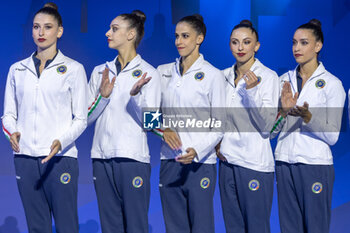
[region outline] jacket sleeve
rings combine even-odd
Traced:
[[[286,118],[283,118],[282,115],[281,117],[279,113],[280,112],[276,113],[275,119],[271,128],[270,129],[270,139],[272,139],[276,137],[283,128],[286,122]],[[287,81],[287,74],[286,74],[282,76],[281,77],[279,81],[279,90],[278,97],[279,95],[278,104],[278,109],[282,108],[281,107],[281,100],[280,100],[282,88],[284,84],[285,81]]]
[[[324,107],[310,108],[309,110],[312,114],[311,120],[307,123],[303,122],[301,128],[301,132],[317,138],[325,142],[329,145],[333,145],[338,141],[339,134],[341,127],[342,117],[344,105],[346,94],[340,80],[336,80],[328,83],[329,87],[325,90],[326,92],[326,106]]]
[[[226,121],[225,102],[226,101],[225,96],[225,80],[222,72],[218,71],[215,75],[215,78],[211,84],[210,82],[211,88],[210,86],[210,91],[208,96],[211,104],[210,106],[211,115],[211,119],[215,119],[222,122],[221,127],[222,128],[218,129],[212,128],[209,132],[205,132],[206,135],[203,140],[193,146],[193,148],[197,154],[198,162],[205,158],[215,147],[221,140],[224,134],[223,129],[224,129],[224,125]]]
[[[4,107],[4,114],[2,117],[2,128],[5,135],[8,139],[9,139],[12,134],[17,131],[17,110],[16,91],[14,75],[14,66],[11,66],[11,67],[8,74],[7,79],[5,90]]]
[[[97,67],[95,67],[91,75],[91,77],[88,86],[88,125],[92,124],[101,114],[105,108],[108,104],[110,100],[111,99],[107,98],[102,97],[99,91],[101,80],[100,76],[101,76],[98,72],[98,71]]]
[[[274,121],[276,117],[278,105],[279,93],[279,79],[276,73],[272,72],[264,72],[262,75],[262,80],[260,84],[257,84],[261,87],[256,86],[250,89],[246,89],[246,86],[244,80],[241,81],[245,84],[240,86],[238,92],[242,97],[243,104],[247,107],[250,119],[261,135],[267,139],[270,135],[270,131],[273,126]],[[267,77],[268,74],[271,77]]]
[[[61,144],[61,149],[64,150],[67,146],[71,144],[77,139],[87,126],[87,102],[86,98],[87,94],[87,80],[85,71],[83,66],[79,64],[76,71],[76,74],[72,77],[70,85],[71,99],[71,103],[70,105],[72,109],[72,113],[74,117],[71,125],[69,129],[58,138]]]
[[[154,70],[148,77],[152,77],[150,81],[142,87],[139,93],[135,96],[131,96],[127,105],[127,110],[133,117],[136,122],[143,126],[143,117],[142,115],[144,111],[155,111],[159,110],[160,106],[161,90],[160,76],[158,71]]]

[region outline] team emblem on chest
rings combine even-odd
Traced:
[[[257,76],[257,83],[258,85],[261,81],[263,79],[259,76]]]
[[[315,82],[315,86],[320,89],[322,89],[326,84],[325,80],[321,79],[320,79]]]
[[[249,189],[252,191],[257,191],[259,189],[260,185],[259,181],[255,179],[254,179],[250,181],[248,185]]]
[[[315,182],[312,186],[312,191],[316,194],[318,194],[322,192],[323,187],[321,183],[319,182]]]
[[[194,76],[195,80],[200,81],[204,78],[205,74],[202,72],[197,72]]]
[[[135,78],[140,78],[142,74],[142,71],[140,70],[135,70],[132,72],[132,76]]]
[[[62,74],[66,73],[67,69],[68,68],[64,65],[62,65],[57,68],[57,72],[60,74]]]

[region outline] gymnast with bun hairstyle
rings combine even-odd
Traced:
[[[89,83],[89,110],[88,124],[97,119],[91,152],[93,167],[93,177],[98,203],[102,232],[107,233],[123,232],[134,233],[149,233],[148,213],[150,198],[150,180],[151,170],[149,149],[147,143],[147,132],[142,128],[140,116],[143,110],[147,108],[158,109],[160,104],[160,81],[158,71],[140,57],[136,50],[144,35],[144,25],[146,18],[145,14],[138,9],[130,13],[122,14],[113,19],[106,34],[109,48],[119,51],[118,55],[114,60],[95,67],[92,73]]]
[[[243,20],[233,28],[230,38],[230,49],[237,63],[223,71],[226,82],[226,106],[228,124],[234,127],[233,131],[228,127],[221,142],[216,148],[217,154],[220,159],[219,169],[219,180],[220,194],[226,232],[270,233],[270,218],[273,195],[274,167],[274,160],[269,138],[269,134],[277,113],[279,90],[279,80],[276,72],[263,65],[255,56],[260,47],[260,43],[257,32],[249,20]]]
[[[22,202],[24,207],[29,233],[52,233],[52,216],[58,233],[78,233],[79,224],[78,219],[77,202],[78,174],[77,149],[74,142],[87,126],[87,81],[84,67],[79,63],[63,55],[61,51],[57,49],[57,42],[63,33],[62,19],[54,3],[48,3],[35,14],[33,21],[32,36],[37,47],[35,52],[30,57],[12,65],[8,75],[5,93],[4,112],[2,119],[4,133],[8,137],[15,155],[14,159],[17,183]]]
[[[275,152],[279,213],[281,232],[307,232],[324,233],[329,232],[330,225],[332,193],[334,180],[333,156],[330,147],[338,141],[345,98],[345,92],[341,81],[325,69],[324,65],[318,58],[324,43],[320,20],[314,19],[298,27],[294,34],[292,50],[295,60],[298,64],[296,68],[281,76],[281,107],[272,131],[272,138],[281,130]]]
[[[159,187],[166,229],[166,233],[214,233],[214,221],[213,198],[216,181],[216,161],[215,146],[222,139],[223,132],[211,130],[199,132],[190,128],[174,128],[166,127],[163,132],[164,139],[161,146],[161,161]],[[200,14],[183,17],[176,25],[175,36],[175,45],[180,56],[175,62],[158,66],[161,75],[162,91],[162,105],[163,115],[168,108],[175,111],[183,109],[188,110],[193,119],[203,119],[203,115],[210,113],[212,118],[220,119],[220,114],[216,109],[225,105],[224,77],[221,72],[204,59],[203,55],[198,52],[206,34],[206,27]],[[196,112],[199,108],[201,111]]]

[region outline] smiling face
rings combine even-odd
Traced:
[[[119,16],[112,21],[110,25],[110,29],[106,32],[106,37],[108,38],[108,42],[109,48],[115,49],[119,49],[126,45],[130,46],[131,45],[133,44],[133,41],[136,37],[136,33],[134,29],[129,29],[129,23],[128,21],[123,19],[123,17]]]
[[[295,33],[293,39],[293,46],[292,48],[294,57],[297,63],[301,64],[305,64],[311,61],[316,60],[317,62],[317,55],[321,49],[322,47],[322,42],[320,41],[316,41],[316,38],[313,33],[311,29],[298,29]]]
[[[63,33],[63,28],[62,26],[58,26],[58,23],[56,19],[52,16],[48,14],[40,13],[38,13],[34,18],[33,22],[32,35],[34,41],[38,48],[38,50],[44,50],[53,46],[56,47],[57,45],[57,39],[61,37]]]
[[[193,54],[194,53],[199,53],[199,49],[200,45],[203,41],[204,37],[202,34],[198,34],[196,30],[189,24],[185,22],[179,22],[176,26],[175,35],[176,39],[175,40],[175,45],[177,48],[180,56],[183,57],[187,57]]]
[[[230,39],[230,47],[231,51],[237,62],[237,63],[244,64],[252,59],[254,59],[255,54],[258,50],[260,46],[260,43],[258,42],[256,37],[252,30],[249,28],[243,27],[242,27],[235,29],[232,33]]]

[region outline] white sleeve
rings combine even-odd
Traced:
[[[213,129],[207,133],[205,139],[194,145],[193,144],[193,149],[197,152],[198,161],[200,161],[212,151],[215,147],[221,140],[224,134],[223,130],[226,119],[226,113],[224,110],[226,98],[225,97],[225,80],[222,72],[218,72],[214,74],[215,78],[211,85],[209,96],[208,96],[211,104],[210,109],[211,107],[211,118],[218,120],[222,122],[222,126],[220,130]]]
[[[279,111],[276,115],[276,117],[272,127],[271,126],[270,135],[270,139],[272,139],[276,137],[282,129],[286,122],[286,118],[281,117]],[[281,107],[280,96],[281,98],[281,92],[285,81],[287,81],[287,76],[286,74],[282,76],[281,77],[279,81],[279,90],[278,97],[279,95],[278,104],[278,109],[282,108]]]
[[[100,95],[99,89],[101,82],[100,74],[98,73],[98,69],[95,67],[91,75],[88,86],[88,125],[92,124],[101,114],[105,108],[108,104],[110,99],[109,98],[105,98]]]
[[[326,106],[317,108],[310,108],[309,110],[312,115],[310,122],[306,123],[303,121],[301,128],[302,133],[308,134],[311,136],[316,137],[325,142],[329,145],[333,145],[338,141],[339,134],[341,127],[342,117],[344,105],[346,94],[342,85],[340,81],[336,80],[337,81],[329,82],[328,87],[326,91]]]
[[[2,125],[3,131],[5,135],[8,139],[14,132],[17,132],[17,110],[16,89],[16,85],[14,77],[14,68],[12,65],[8,73],[5,91],[4,106],[4,114],[2,117]]]
[[[272,76],[268,78],[264,75],[260,84],[259,91],[257,86],[247,90],[245,87],[245,85],[240,88],[238,92],[242,97],[244,105],[247,107],[250,117],[257,129],[263,137],[269,137],[271,128],[273,127],[274,121],[276,117],[278,107],[279,91],[279,79],[276,73],[270,73],[266,74]]]
[[[72,113],[74,117],[71,125],[69,129],[62,135],[58,139],[61,144],[61,149],[63,150],[69,145],[73,143],[80,135],[85,129],[87,125],[87,102],[86,98],[87,94],[87,80],[85,71],[83,66],[79,64],[74,77],[72,77],[70,89],[71,95],[71,103]]]

